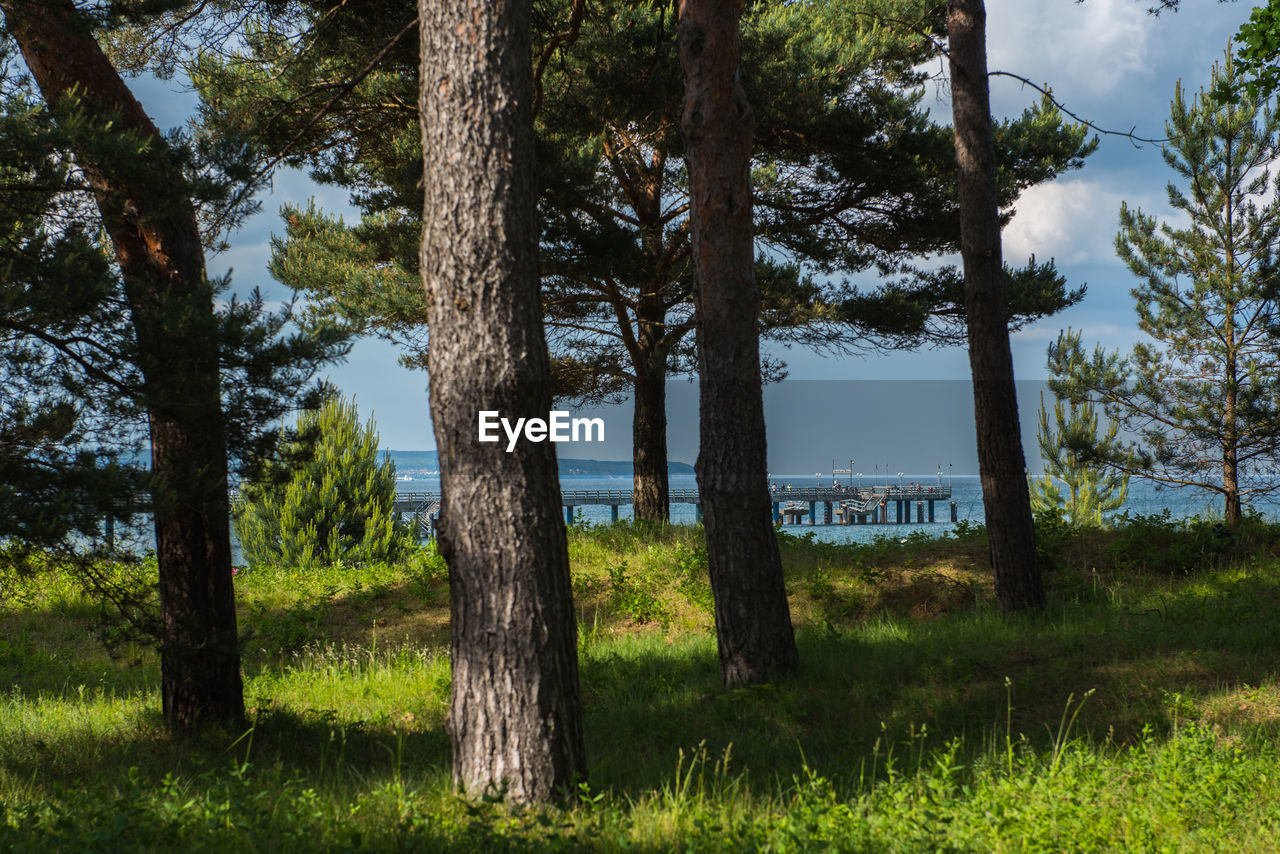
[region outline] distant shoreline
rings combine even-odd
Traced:
[[[560,476],[589,476],[632,477],[633,465],[631,460],[604,460],[569,458],[559,458],[558,463]],[[391,449],[384,449],[379,452],[396,462],[398,472],[418,475],[437,476],[439,471],[438,451],[411,451]],[[672,475],[695,475],[693,465],[680,461],[668,461],[668,472]],[[770,472],[771,479],[813,479],[813,472]],[[936,472],[904,473],[902,479],[923,483],[937,477]],[[944,472],[943,477],[978,477],[976,473],[953,473],[949,475]],[[869,484],[878,477],[871,473],[864,473],[863,480]],[[838,475],[836,479],[847,483],[850,475]],[[825,480],[830,478],[830,472],[822,472],[821,477]],[[883,481],[886,477],[882,472],[878,478]],[[897,479],[896,473],[889,478]]]

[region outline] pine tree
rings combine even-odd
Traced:
[[[440,463],[443,510],[437,544],[449,567],[452,683],[448,719],[455,785],[474,795],[501,793],[517,801],[546,801],[572,792],[586,770],[578,675],[577,632],[554,446],[548,442],[518,444],[511,452],[476,439],[476,412],[489,408],[514,417],[532,417],[551,408],[550,366],[539,306],[536,186],[532,105],[535,90],[530,59],[530,5],[527,1],[461,4],[445,0],[419,0],[422,83],[419,103],[423,173],[433,177],[423,186],[421,266],[432,342],[429,363],[431,414]]]
[[[107,517],[126,523],[140,509],[141,477],[120,459],[136,449],[137,432],[121,428],[121,413],[114,411],[122,388],[137,388],[138,378],[130,366],[132,336],[116,300],[118,281],[84,211],[84,186],[68,157],[57,154],[61,135],[27,83],[4,73],[0,102],[0,390],[0,539],[10,560],[41,549],[68,550],[73,544],[99,541]],[[0,66],[8,67],[7,45],[0,41]]]
[[[1139,440],[1098,455],[1116,470],[1168,484],[1195,487],[1223,496],[1227,524],[1237,524],[1248,499],[1280,488],[1273,474],[1280,450],[1280,374],[1274,366],[1280,342],[1275,246],[1280,238],[1280,179],[1268,177],[1280,152],[1280,119],[1261,98],[1222,102],[1204,91],[1189,99],[1179,83],[1174,94],[1163,157],[1180,181],[1168,185],[1170,204],[1188,218],[1185,226],[1166,223],[1123,204],[1116,249],[1140,284],[1132,290],[1141,329],[1153,340],[1136,345],[1128,356],[1096,350],[1086,355],[1078,332],[1065,331],[1049,350],[1051,387],[1060,397],[1098,402]],[[1210,90],[1238,88],[1236,64],[1229,53],[1223,64],[1214,66]]]
[[[1128,475],[1108,469],[1097,462],[1096,450],[1116,448],[1119,422],[1112,419],[1105,434],[1099,437],[1096,408],[1090,403],[1069,403],[1065,411],[1062,400],[1054,401],[1054,427],[1050,427],[1042,394],[1037,439],[1046,470],[1042,476],[1031,481],[1031,500],[1033,510],[1039,513],[1060,513],[1065,521],[1076,526],[1103,526],[1105,513],[1117,510],[1126,503],[1128,495]]]
[[[211,201],[230,185],[206,172],[188,138],[158,130],[95,37],[123,17],[138,18],[185,5],[177,0],[146,4],[148,8],[83,8],[71,0],[2,0],[4,50],[16,43],[28,74],[17,75],[28,96],[25,109],[54,132],[43,156],[75,164],[75,182],[34,214],[53,235],[83,230],[102,235],[110,286],[97,294],[81,285],[66,290],[85,299],[57,305],[43,294],[7,284],[1,333],[16,332],[16,347],[6,347],[6,369],[31,386],[54,361],[71,361],[70,382],[55,412],[78,406],[116,418],[123,437],[146,436],[147,466],[123,501],[144,498],[155,532],[160,615],[150,623],[159,642],[163,718],[173,729],[188,729],[219,721],[240,724],[244,710],[231,567],[228,479],[231,459],[256,457],[272,445],[269,425],[290,405],[317,365],[335,356],[329,334],[280,336],[288,319],[264,314],[260,296],[218,307],[219,292],[227,284],[207,277],[199,203]],[[92,470],[94,448],[73,442],[67,416],[43,420],[45,443],[76,451],[75,475]],[[18,497],[61,499],[47,490]],[[92,378],[94,385],[79,384],[76,372]],[[109,319],[101,329],[93,327],[96,315]],[[32,422],[15,406],[17,423]]]
[[[986,12],[982,0],[947,0],[949,58],[953,106],[966,317],[974,398],[978,457],[997,599],[1003,612],[1043,607],[1045,596],[1038,564],[1020,431],[1002,276],[999,191],[990,109],[986,49]]]
[[[305,438],[286,450],[284,458],[298,460],[282,472],[280,464],[267,470],[257,481],[247,484],[234,516],[236,529],[247,563],[304,568],[337,563],[365,563],[396,560],[404,543],[403,532],[398,530],[394,511],[395,469],[393,461],[380,459],[377,433],[372,420],[361,426],[355,403],[336,396],[327,399],[318,411],[304,412],[298,419],[298,432]]]
[[[787,262],[757,261],[764,330],[780,340],[839,351],[963,340],[963,296],[955,270],[921,275],[906,263],[912,256],[952,250],[958,238],[950,130],[929,122],[912,68],[932,54],[931,42],[918,34],[940,26],[934,2],[851,0],[835,4],[758,3],[744,7],[742,82],[758,116],[753,168],[756,240]],[[671,5],[657,2],[588,4],[539,3],[534,22],[543,305],[558,395],[580,400],[632,396],[636,515],[641,518],[668,518],[665,382],[694,370],[694,293],[689,241],[688,200],[679,117],[683,98]],[[426,363],[425,305],[417,281],[416,230],[422,178],[414,160],[414,46],[400,35],[413,10],[313,0],[301,5],[326,24],[300,40],[283,28],[265,28],[249,39],[246,55],[218,63],[210,54],[193,73],[210,106],[210,120],[312,169],[317,178],[351,188],[365,213],[351,226],[312,208],[286,209],[286,236],[275,244],[272,274],[312,296],[318,309],[403,344],[410,364]],[[1016,121],[997,125],[1001,205],[1010,205],[1021,189],[1080,164],[1093,145],[1044,102]],[[1015,326],[1078,301],[1050,265],[1035,265],[1011,277],[1008,318]],[[820,286],[810,273],[862,274],[902,274],[893,285],[858,289],[836,274]],[[899,31],[882,21],[914,22]]]
[[[704,508],[710,578],[715,602],[715,619],[722,680],[729,687],[763,683],[794,671],[798,658],[776,535],[772,526],[767,488],[767,458],[759,347],[759,291],[754,274],[753,220],[750,169],[754,115],[739,76],[741,6],[734,0],[686,0],[681,5],[678,40],[686,94],[682,120],[690,194],[690,243],[696,283],[697,341],[700,384],[700,447],[696,470]]]

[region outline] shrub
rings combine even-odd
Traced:
[[[1220,524],[1197,517],[1186,519],[1174,519],[1166,508],[1160,515],[1122,514],[1117,521],[1117,536],[1108,550],[1108,558],[1117,569],[1142,572],[1181,573],[1210,569],[1231,552],[1235,543],[1235,535]]]
[[[234,513],[234,521],[246,561],[251,565],[274,564],[295,567],[311,567],[339,562],[358,563],[396,560],[406,544],[406,535],[397,526],[394,513],[395,469],[391,460],[378,461],[378,436],[371,419],[364,427],[359,422],[355,404],[333,396],[318,411],[305,413],[299,418],[299,434],[316,437],[309,453],[295,443],[284,458],[304,460],[291,469],[268,469],[259,480],[246,485]]]
[[[618,616],[628,617],[638,624],[656,622],[665,628],[669,624],[672,615],[670,606],[659,595],[661,579],[655,578],[652,572],[630,573],[624,561],[622,564],[608,567],[610,582],[610,612]]]

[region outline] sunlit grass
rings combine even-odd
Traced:
[[[1280,570],[1274,529],[1255,528],[1226,551],[1198,534],[1159,529],[1177,554],[1133,556],[1142,532],[1087,533],[1066,538],[1048,577],[1051,605],[1043,615],[1004,618],[994,607],[980,539],[840,546],[783,536],[782,548],[802,659],[801,673],[781,683],[734,691],[721,689],[700,529],[622,526],[570,533],[591,786],[569,794],[566,808],[514,809],[456,797],[449,784],[447,580],[437,556],[425,552],[404,566],[336,567],[313,573],[261,568],[236,576],[251,729],[173,738],[160,725],[156,655],[133,643],[106,650],[94,635],[101,613],[70,579],[54,572],[29,580],[0,612],[0,849],[27,850],[734,850],[1276,850],[1280,845],[1280,676]],[[1203,553],[1205,568],[1188,573],[1174,564]]]

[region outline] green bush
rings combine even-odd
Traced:
[[[664,579],[659,578],[652,572],[630,572],[624,561],[621,565],[607,567],[610,580],[610,612],[618,616],[627,617],[641,624],[655,621],[665,628],[670,622],[672,614],[670,608],[658,594]]]
[[[317,411],[302,414],[298,426],[301,435],[315,435],[314,447],[306,455],[296,443],[285,458],[301,458],[305,461],[290,469],[267,470],[260,480],[246,485],[233,515],[245,560],[252,566],[271,564],[292,567],[311,567],[337,563],[360,564],[398,559],[406,544],[406,533],[397,526],[394,513],[395,469],[392,461],[378,461],[378,438],[372,420],[362,427],[354,404],[334,396]]]
[[[1231,552],[1235,544],[1235,535],[1222,525],[1197,517],[1176,520],[1166,508],[1161,514],[1123,514],[1116,520],[1117,536],[1108,549],[1108,558],[1118,570],[1177,574],[1209,569],[1218,565],[1221,559]]]

